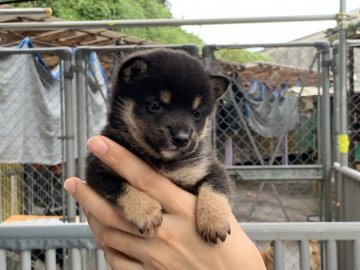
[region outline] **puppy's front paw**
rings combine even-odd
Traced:
[[[229,225],[228,219],[224,218],[218,218],[216,217],[219,213],[203,210],[205,211],[197,211],[197,223],[198,231],[205,241],[214,243],[215,244],[217,243],[219,238],[223,243],[226,238],[231,232],[230,223]]]
[[[218,240],[225,241],[226,238],[231,232],[229,221],[231,211],[228,200],[225,196],[214,192],[210,186],[204,185],[200,188],[198,197],[197,206],[196,218],[198,231],[205,241],[210,242],[216,244]]]
[[[153,236],[156,230],[161,224],[163,219],[162,216],[162,209],[160,204],[155,200],[150,197],[146,194],[137,190],[130,186],[128,186],[125,193],[120,196],[117,201],[120,208],[123,216],[129,221],[136,225],[140,233],[145,233],[150,236]]]

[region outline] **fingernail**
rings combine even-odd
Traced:
[[[98,137],[93,137],[88,140],[87,144],[90,150],[95,154],[101,155],[105,154],[108,150],[108,146],[103,140]]]
[[[76,189],[76,184],[74,180],[72,179],[67,179],[64,183],[64,187],[66,191],[73,195],[75,193]]]

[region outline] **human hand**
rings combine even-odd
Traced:
[[[65,188],[84,209],[91,229],[98,244],[104,249],[105,257],[112,269],[129,269],[133,270],[142,269],[160,270],[164,269],[179,270],[189,269],[193,270],[202,269],[228,270],[235,269],[244,269],[248,270],[265,269],[260,253],[240,227],[233,215],[230,220],[232,231],[224,243],[219,243],[215,245],[207,243],[197,233],[195,218],[196,197],[178,187],[166,178],[155,171],[146,164],[124,148],[104,136],[97,136],[88,141],[88,146],[94,154],[137,189],[146,193],[160,203],[164,211],[162,224],[158,229],[153,237],[147,237],[139,232],[136,227],[121,217],[118,211],[78,178],[66,179]]]

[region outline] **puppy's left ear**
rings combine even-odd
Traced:
[[[214,92],[216,99],[220,98],[226,91],[228,88],[230,84],[230,80],[226,77],[221,75],[212,75],[211,74],[210,79],[212,85],[212,89]]]
[[[143,59],[139,56],[128,59],[124,64],[123,64],[119,72],[120,77],[126,82],[128,82],[146,73],[147,69],[147,65]]]

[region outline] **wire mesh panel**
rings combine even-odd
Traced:
[[[65,151],[64,106],[63,60],[59,49],[48,49],[31,51],[31,42],[26,38],[16,49],[5,49],[0,51],[0,138],[1,142],[0,149],[0,222],[15,224],[37,220],[43,222],[50,220],[61,222],[66,212],[66,204],[63,184],[66,160]],[[19,265],[19,254],[8,251],[5,256],[14,270]],[[35,264],[39,260],[43,260],[45,256],[42,250],[31,251],[31,263]],[[61,263],[63,256],[63,250],[59,248],[56,252],[57,261]]]
[[[1,147],[0,154],[3,207],[1,219],[5,220],[15,214],[24,214],[41,215],[50,213],[61,215],[63,206],[62,171],[63,167],[62,126],[62,103],[60,79],[55,77],[43,62],[40,62],[39,57],[28,54],[5,56],[1,53],[0,64],[1,71],[0,88],[1,110],[0,116],[1,128]],[[60,63],[58,57],[53,56],[54,61]],[[14,209],[8,210],[7,201]]]
[[[205,62],[212,72],[225,74],[233,79],[234,83],[225,96],[220,100],[214,123],[213,140],[218,156],[228,167],[240,169],[244,166],[265,166],[284,165],[288,166],[321,164],[321,131],[320,127],[321,97],[321,54],[316,45],[285,46],[277,45],[265,47],[261,50],[247,46],[222,45],[205,48],[203,52]],[[304,181],[292,181],[292,176],[288,175],[288,180],[279,182],[263,182],[266,178],[260,175],[255,182],[246,181],[234,175],[237,188],[234,197],[237,217],[241,220],[272,221],[305,221],[309,215],[320,215],[321,184],[310,177]],[[234,55],[229,52],[235,50],[239,54],[250,51],[256,56],[254,61],[247,62],[225,61],[218,57],[226,55]]]
[[[350,143],[349,156],[349,166],[353,168],[360,169],[360,64],[360,46],[358,45],[356,46],[352,46],[349,48],[348,77],[348,114],[349,136]]]

